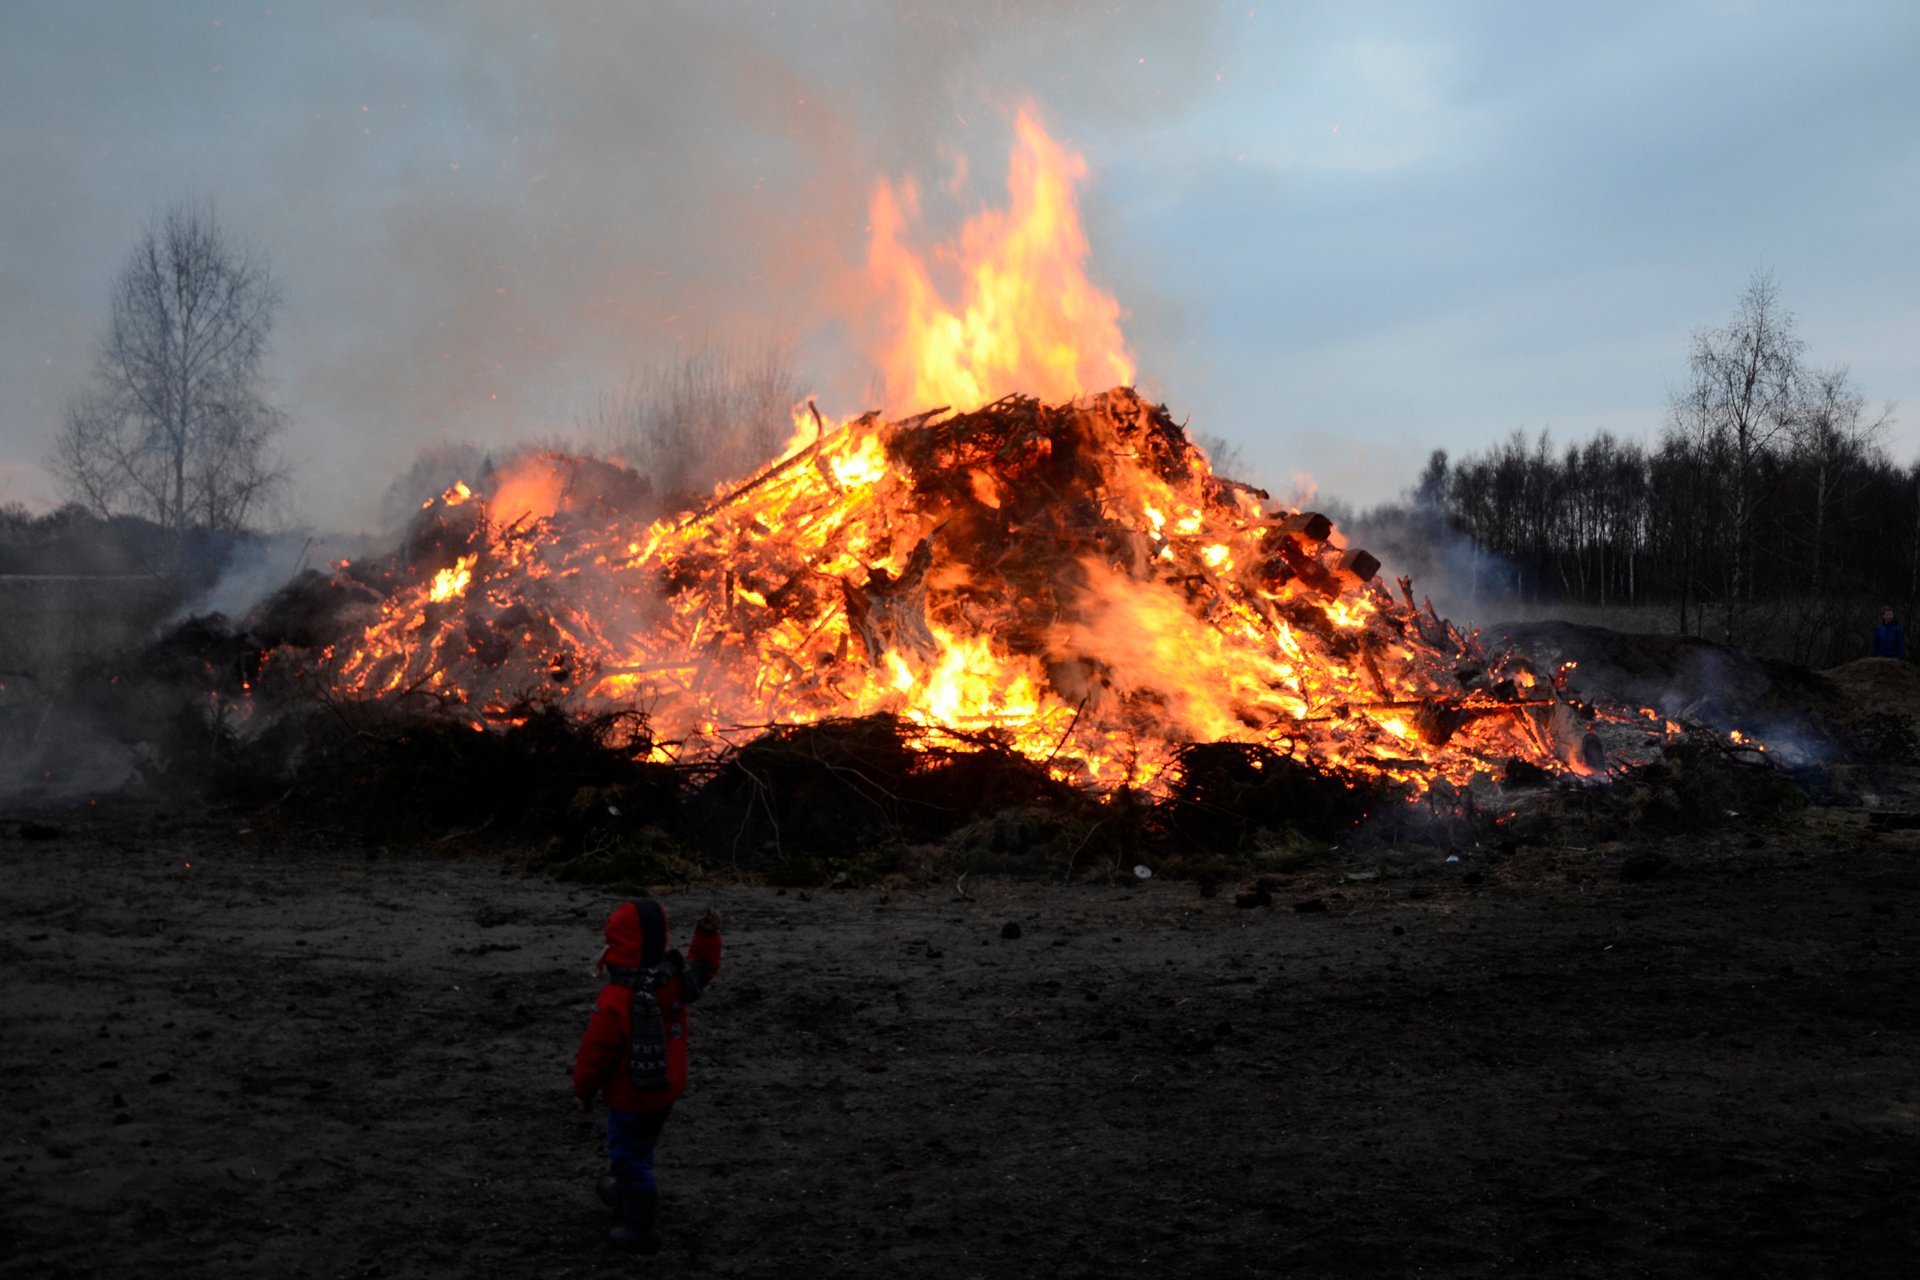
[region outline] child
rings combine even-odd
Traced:
[[[594,967],[606,969],[607,981],[599,993],[571,1074],[577,1109],[589,1113],[595,1093],[604,1093],[607,1108],[606,1143],[612,1172],[601,1184],[601,1195],[624,1219],[610,1234],[617,1245],[647,1254],[658,1250],[656,1183],[652,1165],[655,1143],[687,1080],[687,1007],[718,972],[722,948],[720,915],[711,909],[700,918],[687,958],[669,950],[665,909],[655,900],[643,898],[616,906],[604,925],[606,946]]]
[[[1872,647],[1872,656],[1905,659],[1907,655],[1903,633],[1891,604],[1883,607],[1880,624],[1875,634]]]

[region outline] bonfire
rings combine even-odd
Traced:
[[[355,638],[324,653],[322,677],[346,697],[428,700],[482,728],[508,724],[543,702],[588,715],[630,706],[643,712],[657,754],[706,756],[770,727],[885,712],[934,734],[988,735],[1068,778],[1101,788],[1153,785],[1182,743],[1257,742],[1330,770],[1366,769],[1423,790],[1440,777],[1458,785],[1519,759],[1549,770],[1587,772],[1599,762],[1589,711],[1515,653],[1488,654],[1411,593],[1382,584],[1374,556],[1344,545],[1326,516],[1272,506],[1261,491],[1217,476],[1165,409],[1119,388],[1054,406],[1016,395],[968,413],[933,412],[891,423],[871,414],[834,428],[699,509],[647,522],[626,519],[608,500],[602,469],[558,454],[532,454],[501,474],[491,495],[460,485],[430,503],[387,577],[376,615]]]
[[[1417,795],[1513,770],[1582,775],[1604,767],[1591,709],[1570,695],[1565,678],[1459,631],[1317,513],[1276,504],[1262,490],[1218,475],[1168,410],[1135,392],[1115,302],[1088,283],[1072,188],[1085,167],[1023,114],[1010,178],[1012,208],[977,216],[948,257],[963,263],[961,301],[946,307],[923,260],[903,246],[915,193],[882,183],[873,193],[870,274],[892,305],[884,369],[913,412],[828,420],[809,403],[786,455],[692,509],[658,514],[644,479],[603,461],[536,452],[428,501],[404,547],[386,562],[341,566],[340,580],[374,588],[360,617],[330,642],[290,658],[337,698],[427,703],[483,732],[515,724],[536,707],[583,717],[628,711],[637,746],[656,759],[708,760],[770,729],[851,717],[892,716],[929,742],[994,744],[1040,763],[1058,778],[1097,790],[1159,789],[1189,743],[1248,743],[1332,774],[1387,779]]]

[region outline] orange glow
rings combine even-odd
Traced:
[[[956,265],[958,296],[953,302],[944,297],[926,260],[904,242],[919,209],[916,187],[877,183],[870,201],[871,236],[867,266],[891,305],[891,335],[882,361],[890,407],[904,413],[947,406],[964,412],[1013,392],[1055,401],[1133,381],[1134,369],[1121,330],[1119,302],[1092,284],[1084,270],[1090,249],[1079,219],[1075,187],[1088,174],[1085,160],[1051,139],[1030,110],[1022,109],[1016,122],[1016,146],[1008,168],[1009,208],[979,212],[962,227],[957,246],[941,246],[933,257]]]
[[[553,455],[538,453],[524,456],[515,463],[500,483],[489,503],[490,517],[504,526],[551,517],[559,507],[564,492],[565,476],[560,463]],[[466,490],[465,483],[455,486],[455,491]]]
[[[471,580],[471,572],[475,559],[472,555],[458,557],[454,566],[437,572],[429,588],[429,598],[433,603],[440,603],[463,596]]]

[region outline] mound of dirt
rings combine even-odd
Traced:
[[[1834,758],[1847,754],[1847,724],[1855,718],[1851,701],[1826,675],[1693,637],[1618,632],[1602,627],[1557,621],[1501,623],[1483,630],[1490,644],[1511,644],[1547,667],[1573,661],[1572,685],[1586,698],[1654,708],[1669,718],[1722,731],[1735,729],[1764,738],[1793,741],[1815,757]]]
[[[1822,673],[1848,704],[1852,729],[1861,744],[1862,758],[1882,763],[1920,761],[1920,669],[1903,660],[1872,657],[1852,661]]]
[[[1855,715],[1896,714],[1907,718],[1920,733],[1920,668],[1909,662],[1891,658],[1870,657],[1856,660],[1824,671],[1820,675],[1836,689]]]

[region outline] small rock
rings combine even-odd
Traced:
[[[41,841],[59,839],[63,834],[60,828],[44,823],[28,821],[20,823],[18,827],[18,835],[22,840]]]
[[[1327,909],[1327,904],[1325,900],[1320,898],[1313,898],[1295,902],[1292,907],[1295,912],[1304,914],[1311,913],[1324,913]]]
[[[1404,936],[1405,932],[1404,926],[1396,924],[1391,929],[1392,935],[1397,937]]]
[[[1256,889],[1236,895],[1235,904],[1237,908],[1248,909],[1259,907],[1271,907],[1273,900],[1271,893],[1267,889],[1261,888]]]
[[[166,1071],[162,1071],[149,1076],[147,1083],[150,1085],[157,1085],[170,1083],[173,1078],[171,1073]]]
[[[1016,940],[1022,937],[1023,929],[1017,921],[1008,921],[1003,926],[1000,932],[1001,939]]]

